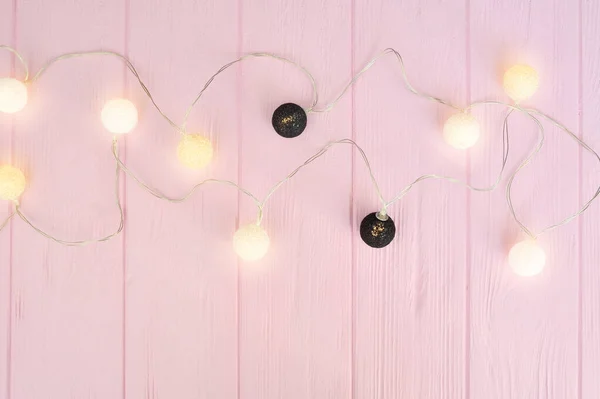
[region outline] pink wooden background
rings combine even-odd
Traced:
[[[545,273],[531,279],[518,278],[507,269],[506,254],[520,235],[506,208],[502,185],[495,193],[472,193],[445,182],[424,182],[390,211],[398,226],[397,239],[385,250],[371,250],[361,242],[356,227],[364,215],[378,208],[363,161],[342,145],[299,174],[271,199],[263,222],[273,238],[271,252],[258,264],[239,263],[230,245],[236,225],[255,219],[254,204],[228,187],[211,186],[196,193],[190,201],[176,206],[156,200],[128,178],[122,186],[127,222],[124,234],[111,242],[79,248],[66,248],[43,239],[18,219],[0,233],[0,398],[13,399],[242,399],[373,399],[459,399],[600,398],[600,204],[594,204],[584,217],[539,239],[549,255]],[[0,42],[18,47],[34,71],[51,57],[70,51],[109,49],[128,54],[165,111],[178,122],[206,79],[223,64],[246,52],[267,51],[294,58],[315,74],[323,103],[331,101],[356,70],[379,51],[391,45],[403,54],[415,87],[461,104],[480,99],[506,99],[499,82],[503,69],[519,61],[537,66],[543,82],[531,104],[555,116],[600,150],[600,3],[595,0],[80,0],[1,0],[0,5]],[[210,135],[218,150],[207,173],[187,174],[174,159],[178,136],[158,116],[122,64],[112,58],[78,59],[55,65],[31,91],[30,105],[16,117],[0,116],[0,162],[14,161],[31,177],[22,207],[39,226],[67,239],[89,238],[111,232],[119,222],[112,199],[113,169],[109,136],[99,122],[99,111],[106,98],[130,95],[140,107],[140,125],[123,141],[126,163],[146,181],[175,196],[205,175],[235,180],[259,196],[330,139],[353,138],[366,150],[385,195],[389,197],[421,173],[446,173],[481,185],[494,178],[500,164],[501,109],[481,108],[482,141],[468,153],[453,150],[441,141],[440,126],[450,111],[410,95],[403,87],[399,70],[391,57],[376,65],[328,115],[311,115],[306,133],[293,141],[277,137],[270,126],[271,111],[282,102],[310,103],[310,85],[296,69],[271,60],[251,60],[227,71],[211,87],[191,117],[190,128]],[[548,126],[547,147],[515,184],[514,204],[522,218],[535,230],[571,213],[596,190],[600,168],[563,133]],[[516,115],[512,124],[511,170],[535,140],[535,125]],[[8,54],[0,54],[0,74],[23,73]]]

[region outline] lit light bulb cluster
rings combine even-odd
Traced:
[[[515,244],[509,252],[509,265],[516,274],[526,277],[537,275],[544,269],[546,257],[542,248],[532,238]],[[506,71],[503,78],[503,86],[506,93],[517,104],[528,99],[537,92],[539,85],[539,73],[529,65],[519,64],[513,66]],[[445,141],[451,146],[457,149],[468,149],[476,144],[480,135],[480,125],[472,114],[463,112],[451,116],[445,123],[443,133]]]
[[[430,178],[442,178],[455,183],[459,180],[437,175],[425,175],[418,178],[391,201],[384,201],[364,152],[353,140],[343,139],[329,144],[274,186],[264,200],[260,201],[249,192],[232,181],[207,179],[197,185],[182,199],[172,199],[164,196],[135,177],[118,158],[117,137],[132,132],[138,123],[139,114],[134,102],[125,98],[116,98],[106,102],[101,110],[100,119],[107,131],[114,135],[113,150],[118,169],[130,175],[148,191],[159,198],[175,202],[182,202],[199,186],[209,181],[227,184],[236,188],[253,199],[259,208],[258,222],[240,226],[233,236],[233,250],[243,261],[256,261],[262,259],[268,252],[270,245],[269,235],[260,225],[264,205],[273,192],[305,166],[322,155],[334,144],[352,144],[362,155],[383,206],[379,212],[370,213],[362,220],[359,230],[362,240],[370,247],[383,248],[389,245],[396,237],[396,225],[387,212],[387,207],[403,197],[417,182]],[[215,77],[233,64],[250,57],[268,57],[293,64],[302,70],[313,84],[313,103],[307,110],[296,104],[288,103],[279,106],[273,113],[272,124],[276,133],[285,138],[295,138],[305,131],[308,120],[307,113],[329,112],[353,83],[380,57],[386,54],[395,54],[402,67],[403,77],[407,88],[417,95],[450,106],[459,111],[447,119],[441,131],[443,138],[451,147],[461,150],[469,149],[478,143],[481,133],[480,123],[470,112],[475,103],[463,109],[439,99],[419,92],[409,83],[401,56],[394,49],[386,49],[357,74],[335,100],[324,108],[317,109],[316,84],[311,74],[295,62],[279,56],[262,53],[248,54],[226,65],[210,78],[186,114],[183,127],[191,109]],[[120,54],[112,52],[67,53],[50,61],[30,81],[28,73],[23,81],[8,77],[0,78],[0,113],[14,114],[27,106],[29,84],[33,82],[54,62],[84,54],[100,54],[116,56],[122,60],[137,79],[157,110],[182,136],[175,152],[182,166],[196,170],[205,168],[213,158],[213,145],[209,138],[201,134],[191,134],[178,126],[161,111],[130,61]],[[545,117],[577,139],[570,131],[550,117],[538,111],[520,108],[519,103],[531,97],[539,87],[539,73],[528,65],[519,64],[508,69],[504,74],[503,85],[506,94],[514,101],[514,105],[497,102],[488,102],[507,106],[525,113],[537,121],[531,112]],[[121,225],[115,233],[97,240],[71,242],[57,239],[35,227],[20,211],[19,199],[25,190],[27,181],[23,172],[18,168],[8,165],[0,165],[0,199],[14,202],[17,214],[37,231],[59,243],[67,245],[79,245],[111,239],[122,231],[123,215],[121,207]],[[508,255],[508,263],[515,274],[522,276],[532,276],[540,273],[546,264],[546,254],[523,224],[519,223],[530,238],[514,245]],[[4,46],[0,47],[13,52],[28,69],[22,58],[14,49]],[[582,142],[578,140],[587,150],[597,154]],[[549,228],[556,227],[565,223],[560,223]],[[478,191],[491,191],[492,188]],[[513,217],[518,220],[513,211]]]

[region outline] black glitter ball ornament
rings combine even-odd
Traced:
[[[307,123],[307,115],[303,108],[296,104],[291,103],[287,103],[278,107],[273,113],[272,122],[273,127],[280,136],[287,138],[293,138],[298,136],[305,130]]]
[[[360,225],[360,234],[363,241],[369,246],[375,248],[382,248],[388,245],[394,239],[396,230],[394,222],[388,215],[386,220],[382,220],[377,217],[377,213],[371,213],[363,219]]]

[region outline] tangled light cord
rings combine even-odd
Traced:
[[[178,156],[184,165],[195,168],[203,167],[211,160],[213,148],[209,140],[199,135],[188,134],[186,128],[190,114],[202,96],[219,75],[237,63],[252,58],[268,58],[292,65],[304,74],[312,86],[312,99],[309,107],[301,107],[294,104],[284,104],[274,112],[273,125],[277,133],[285,137],[294,137],[302,132],[306,125],[306,114],[330,112],[356,82],[383,57],[389,54],[394,55],[400,67],[403,82],[407,90],[419,97],[451,108],[457,111],[444,125],[444,137],[453,147],[465,149],[475,144],[479,136],[479,124],[470,113],[471,109],[487,105],[500,105],[508,110],[503,122],[503,146],[500,169],[497,177],[489,186],[477,187],[454,177],[435,174],[423,174],[403,188],[390,200],[386,200],[373,173],[369,160],[362,148],[350,138],[330,142],[270,188],[262,200],[234,181],[210,178],[201,181],[180,197],[169,197],[147,184],[127,167],[119,157],[118,135],[131,131],[137,122],[137,109],[126,99],[109,100],[102,112],[102,120],[106,128],[114,134],[111,148],[115,163],[115,198],[120,217],[117,229],[107,236],[86,240],[71,241],[58,238],[40,229],[26,217],[21,208],[19,198],[25,187],[25,178],[19,170],[10,166],[0,166],[0,197],[14,202],[14,210],[0,226],[1,231],[16,214],[42,236],[64,245],[77,246],[109,240],[122,232],[124,225],[124,215],[119,193],[120,171],[129,176],[143,189],[157,198],[173,203],[185,202],[197,189],[209,183],[232,186],[251,199],[257,207],[257,221],[241,227],[234,236],[234,248],[241,257],[248,260],[260,259],[267,251],[269,244],[268,234],[260,227],[266,204],[279,188],[296,175],[301,169],[310,164],[339,144],[351,145],[361,156],[381,205],[379,211],[367,216],[361,224],[361,236],[368,245],[376,248],[386,246],[394,238],[395,226],[388,214],[388,208],[408,194],[417,183],[431,179],[443,180],[462,185],[473,191],[486,192],[495,190],[503,179],[509,153],[509,117],[516,111],[530,118],[538,128],[538,140],[533,148],[508,177],[505,195],[511,216],[528,238],[514,247],[509,257],[514,270],[523,275],[537,274],[545,262],[545,255],[535,243],[535,239],[541,234],[568,223],[583,213],[600,194],[600,185],[592,197],[573,214],[535,233],[522,222],[515,211],[511,195],[512,185],[518,173],[531,162],[542,149],[545,139],[544,127],[539,119],[543,119],[567,134],[600,162],[599,154],[560,122],[539,110],[521,107],[518,103],[534,94],[538,84],[537,72],[527,65],[517,65],[506,72],[504,79],[505,92],[516,102],[476,101],[465,107],[460,107],[440,98],[418,91],[409,81],[402,56],[392,48],[385,49],[368,62],[343,88],[335,99],[320,108],[316,82],[312,74],[298,63],[284,57],[267,53],[250,53],[225,64],[210,77],[187,109],[181,124],[174,122],[159,106],[131,61],[123,55],[112,51],[88,51],[63,54],[48,61],[31,78],[26,61],[14,48],[0,44],[0,48],[13,53],[26,71],[23,81],[10,78],[0,78],[0,111],[11,113],[20,111],[27,103],[27,87],[38,81],[51,66],[60,61],[85,56],[109,56],[119,58],[132,74],[156,110],[182,137],[178,150]]]

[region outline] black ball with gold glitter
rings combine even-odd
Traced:
[[[281,136],[287,138],[293,138],[298,136],[305,130],[307,123],[307,115],[303,108],[296,104],[291,103],[287,103],[278,107],[274,112],[272,118],[272,124],[276,132]]]
[[[391,243],[395,236],[396,230],[394,222],[388,215],[382,215],[374,212],[366,216],[362,221],[360,225],[360,234],[363,241],[369,246],[375,248],[382,248]]]

